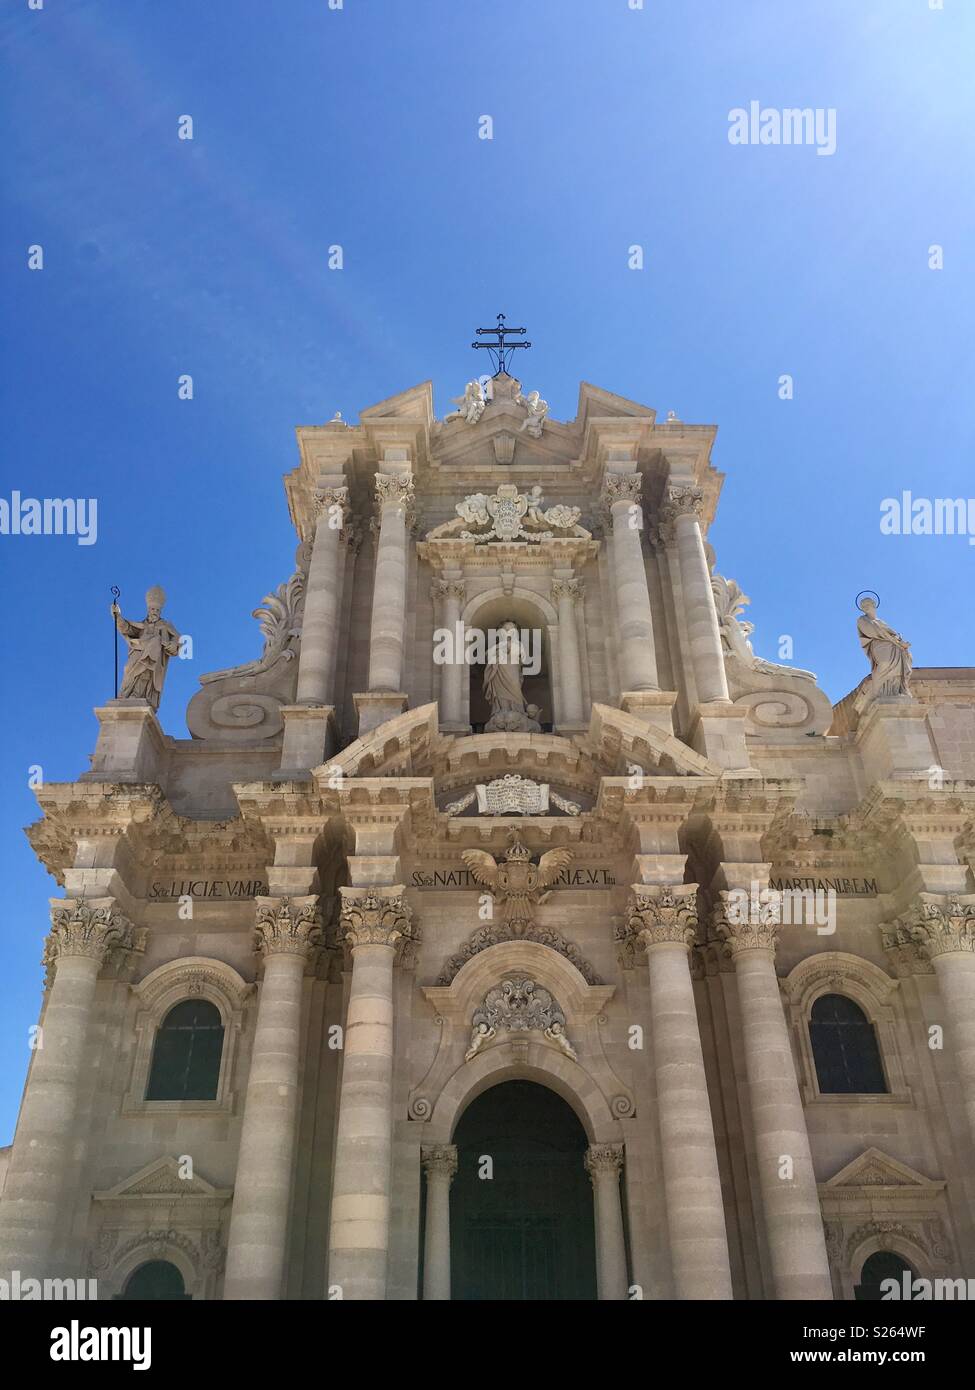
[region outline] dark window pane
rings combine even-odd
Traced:
[[[219,1012],[213,1004],[205,1000],[188,1000],[175,1005],[168,1013],[157,1033],[146,1094],[146,1100],[211,1100],[216,1098],[224,1034]]]
[[[822,995],[813,1005],[809,1030],[820,1093],[826,1094],[878,1094],[888,1092],[874,1027],[855,1002],[843,995]]]

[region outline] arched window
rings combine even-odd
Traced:
[[[207,1101],[216,1099],[224,1036],[224,1030],[219,1010],[205,998],[181,1001],[170,1009],[157,1032],[145,1100],[190,1101]]]
[[[904,1288],[903,1275],[907,1273],[913,1283],[915,1271],[901,1256],[889,1251],[877,1251],[866,1259],[861,1270],[860,1281],[855,1287],[854,1296],[857,1301],[881,1301],[885,1295],[881,1285],[884,1280],[895,1279],[902,1297]]]
[[[816,999],[812,1007],[809,1031],[820,1094],[879,1094],[888,1092],[873,1024],[854,1001],[843,995],[827,994]]]
[[[191,1297],[186,1293],[182,1274],[176,1266],[166,1260],[154,1260],[140,1266],[128,1279],[123,1293],[117,1296],[118,1301],[168,1301],[187,1300]]]

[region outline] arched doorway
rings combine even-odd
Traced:
[[[174,1264],[165,1260],[152,1260],[138,1267],[128,1278],[123,1292],[116,1297],[120,1301],[186,1301],[191,1297],[186,1293],[182,1274]]]
[[[895,1280],[899,1290],[903,1291],[903,1275],[908,1274],[912,1284],[915,1277],[915,1272],[908,1262],[894,1252],[881,1250],[873,1253],[865,1260],[861,1270],[860,1281],[854,1288],[854,1297],[856,1301],[882,1301],[884,1297],[883,1284],[885,1280],[891,1279]]]
[[[595,1238],[592,1191],[583,1160],[589,1142],[578,1117],[564,1100],[548,1088],[532,1082],[515,1080],[498,1084],[475,1099],[460,1118],[453,1141],[458,1151],[458,1166],[450,1196],[452,1300],[563,1300],[596,1298]]]

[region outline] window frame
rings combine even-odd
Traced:
[[[792,1034],[797,1073],[804,1104],[848,1105],[887,1104],[914,1105],[913,1095],[907,1084],[899,1046],[899,1022],[903,1022],[895,1006],[899,997],[900,981],[891,977],[871,961],[845,952],[819,952],[800,961],[781,983]],[[820,1090],[810,1031],[812,1008],[817,999],[828,994],[843,994],[858,1006],[874,1029],[882,1070],[888,1088],[887,1092],[824,1092]]]
[[[233,1082],[246,1001],[254,989],[227,963],[204,957],[185,957],[160,966],[131,989],[140,1006],[134,1020],[135,1046],[129,1085],[121,1107],[124,1114],[158,1114],[173,1111],[183,1114],[230,1114],[235,1110],[236,1096]],[[146,1095],[157,1034],[165,1018],[175,1005],[191,999],[204,999],[216,1007],[225,1031],[215,1098],[211,1100],[148,1100]]]

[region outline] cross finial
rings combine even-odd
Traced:
[[[506,335],[524,335],[527,330],[523,327],[505,327],[505,314],[498,313],[497,324],[495,328],[476,328],[476,334],[496,337],[498,341],[493,343],[477,342],[472,343],[472,348],[489,350],[495,370],[494,375],[498,376],[506,373],[511,353],[518,348],[531,348],[531,341],[509,343],[505,341]]]

